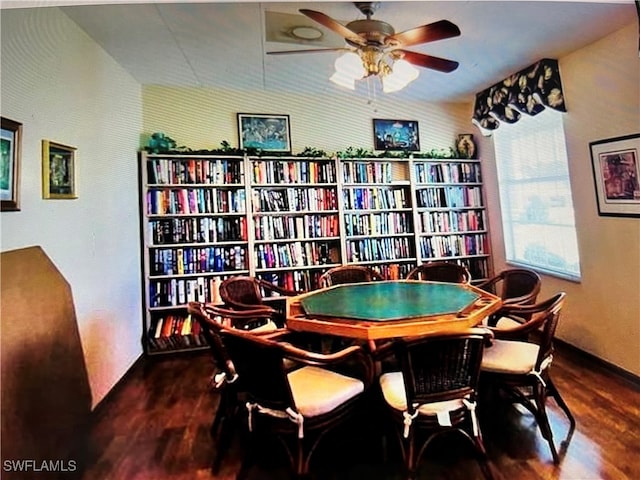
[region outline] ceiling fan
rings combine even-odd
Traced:
[[[385,81],[385,77],[391,77],[393,70],[400,66],[401,60],[409,64],[446,73],[454,71],[458,66],[458,62],[404,49],[411,46],[459,36],[461,32],[456,25],[446,20],[442,20],[398,33],[394,29],[390,24],[371,18],[379,6],[379,2],[354,2],[355,5],[366,18],[350,22],[344,25],[321,12],[301,8],[299,12],[327,28],[342,36],[350,47],[279,51],[266,52],[271,55],[279,55],[343,51],[357,60],[356,54],[360,59],[361,65],[351,64],[351,68],[358,68],[358,73],[351,76],[355,79],[378,75]],[[336,62],[336,74],[344,75],[344,61],[341,67],[340,58]],[[417,70],[413,78],[417,77]]]

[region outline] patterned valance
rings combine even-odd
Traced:
[[[500,122],[515,123],[520,119],[522,113],[534,116],[544,110],[545,106],[560,111],[566,111],[557,59],[543,59],[483,91],[476,94],[476,98],[472,122],[478,126],[485,135],[499,127]]]

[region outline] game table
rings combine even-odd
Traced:
[[[480,324],[484,318],[498,310],[502,303],[500,298],[471,285],[413,280],[393,280],[364,283],[337,285],[292,297],[286,298],[286,327],[294,331],[317,333],[372,341],[397,337],[416,336],[439,332],[463,330]]]

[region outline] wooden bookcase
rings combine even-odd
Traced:
[[[292,157],[288,158],[276,157],[250,158],[252,172],[250,184],[252,203],[252,249],[254,253],[254,271],[257,276],[291,290],[308,290],[317,287],[319,276],[328,268],[342,263],[338,205],[339,201],[336,166],[335,160]]]
[[[198,326],[187,314],[186,305],[189,301],[219,302],[218,287],[221,281],[231,275],[251,273],[248,227],[246,167],[243,157],[160,155],[142,154],[140,158],[140,183],[144,308],[144,334],[143,343],[148,353],[206,347]]]
[[[387,278],[402,278],[419,263],[431,260],[456,261],[468,267],[474,280],[490,277],[491,271],[488,235],[479,161],[462,159],[375,158],[343,159],[291,157],[250,157],[185,154],[140,154],[140,205],[144,306],[143,344],[148,354],[205,348],[205,342],[187,314],[186,305],[189,300],[219,302],[218,288],[221,281],[232,275],[253,275],[292,290],[317,289],[319,276],[333,266],[352,263],[368,265]]]
[[[381,273],[385,278],[402,277],[415,266],[417,261],[413,209],[414,201],[411,188],[409,160],[387,159],[350,159],[340,161],[341,179],[343,232],[342,240],[344,263],[355,263],[368,265]]]
[[[417,247],[420,263],[435,260],[455,261],[467,267],[475,280],[490,277],[489,246],[486,213],[482,188],[482,180],[479,160],[448,159],[440,160],[413,160],[414,175],[412,183],[414,188],[416,207],[414,211],[417,228]]]

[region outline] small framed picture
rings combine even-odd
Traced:
[[[374,150],[397,151],[420,151],[418,125],[418,121],[400,120],[373,119],[374,141]]]
[[[1,149],[0,168],[0,191],[1,211],[19,211],[19,185],[21,154],[21,146],[22,124],[18,122],[2,117],[1,118],[1,126],[0,145]]]
[[[468,159],[476,159],[476,146],[473,138],[473,134],[459,134],[457,141],[456,148],[459,158]]]
[[[238,123],[239,147],[241,150],[248,149],[256,149],[267,152],[282,153],[291,153],[290,126],[289,115],[259,114],[252,114],[238,113]]]
[[[48,199],[77,199],[75,166],[76,160],[75,156],[76,148],[64,145],[47,140],[42,140],[42,162],[43,184],[43,198]]]
[[[640,133],[626,136],[599,140],[590,143],[591,156],[596,192],[599,216],[640,216]]]

